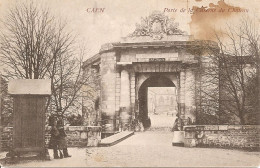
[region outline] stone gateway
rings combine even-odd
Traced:
[[[93,72],[99,75],[99,80],[100,90],[99,99],[101,116],[100,120],[105,122],[108,132],[113,132],[119,130],[120,125],[129,123],[136,118],[144,122],[148,119],[147,95],[148,87],[175,87],[177,96],[176,100],[178,105],[178,115],[185,125],[189,118],[192,122],[196,121],[195,113],[196,103],[196,85],[200,79],[196,70],[200,65],[200,61],[208,54],[207,45],[217,49],[217,44],[210,41],[199,41],[194,39],[178,28],[178,23],[174,22],[174,19],[170,19],[161,12],[154,12],[149,16],[142,19],[141,24],[137,25],[135,31],[127,37],[122,38],[121,42],[106,44],[102,46],[99,53],[84,62],[84,70],[87,72]]]

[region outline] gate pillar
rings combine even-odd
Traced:
[[[121,82],[120,99],[120,118],[122,126],[123,126],[128,123],[129,123],[130,116],[131,112],[130,109],[131,111],[130,91],[130,77],[129,72],[125,69],[124,68],[121,72]]]

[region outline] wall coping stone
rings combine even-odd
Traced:
[[[64,127],[65,131],[87,131],[87,132],[91,131],[96,132],[100,132],[101,130],[101,126],[66,126]],[[12,131],[13,127],[3,127],[3,131],[1,132],[7,132]],[[51,126],[46,126],[45,129],[45,131],[49,131],[51,130]]]
[[[220,131],[229,130],[245,130],[256,129],[260,129],[260,125],[187,125],[189,126],[184,126],[184,131],[215,131],[222,130]]]

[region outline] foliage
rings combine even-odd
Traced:
[[[1,85],[0,83],[1,89],[1,106],[0,108],[1,112],[1,125],[4,126],[11,126],[13,123],[13,100],[7,92],[7,83],[0,75],[0,79]]]
[[[69,115],[67,118],[68,123],[69,121],[70,126],[79,126],[83,125],[84,118],[79,114],[76,116],[75,114],[71,114],[73,115]]]

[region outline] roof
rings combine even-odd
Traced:
[[[51,80],[41,79],[16,79],[14,80],[10,80],[8,86],[8,93],[12,95],[51,95]]]
[[[95,63],[95,62],[99,62],[100,60],[100,54],[99,53],[89,58],[85,61],[83,63],[83,69],[89,65]]]

